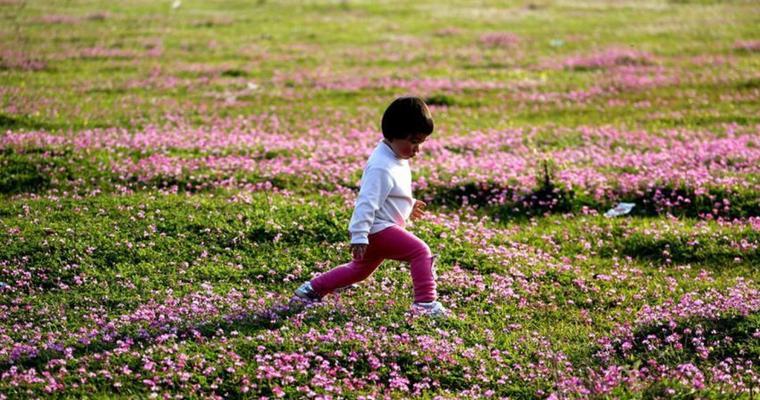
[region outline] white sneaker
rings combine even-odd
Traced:
[[[297,288],[294,293],[298,297],[305,300],[313,301],[317,301],[321,300],[321,296],[318,295],[313,289],[309,280]]]
[[[443,317],[448,316],[449,312],[441,303],[437,301],[431,302],[416,302],[412,304],[412,309],[413,311],[422,313],[432,317]]]

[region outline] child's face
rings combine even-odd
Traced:
[[[408,138],[402,139],[396,139],[390,140],[391,146],[396,154],[403,159],[409,159],[415,156],[419,152],[420,146],[426,139],[428,135],[422,134],[414,134]]]

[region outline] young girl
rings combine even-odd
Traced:
[[[368,160],[361,179],[361,187],[349,226],[353,261],[335,268],[301,285],[295,292],[296,297],[308,300],[318,300],[327,294],[366,279],[386,259],[406,261],[411,264],[411,273],[414,289],[414,301],[412,308],[434,316],[445,315],[446,309],[437,301],[435,277],[433,268],[435,259],[426,243],[404,228],[407,219],[417,219],[423,215],[426,204],[412,197],[411,174],[408,160],[417,154],[420,146],[433,131],[434,125],[427,105],[419,97],[402,97],[394,100],[386,110],[382,119],[383,140],[379,142]]]

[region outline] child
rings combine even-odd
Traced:
[[[426,244],[404,228],[406,220],[420,218],[424,213],[425,203],[412,197],[411,174],[408,160],[417,154],[420,146],[433,131],[434,125],[427,105],[419,97],[400,97],[393,101],[384,113],[381,124],[384,139],[380,141],[372,153],[363,172],[360,190],[349,226],[353,261],[335,268],[301,285],[295,292],[300,299],[318,300],[330,292],[347,287],[370,276],[383,260],[388,259],[407,261],[411,264],[411,272],[414,289],[414,301],[412,308],[434,316],[443,316],[447,311],[436,299],[436,287],[434,271],[434,257]]]

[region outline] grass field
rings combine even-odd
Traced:
[[[760,393],[760,7],[756,1],[617,1],[547,0],[521,1],[204,1],[0,0],[0,398],[495,398],[726,398],[756,398]],[[408,264],[388,261],[360,285],[308,306],[290,302],[293,290],[304,281],[350,259],[347,227],[365,160],[380,137],[379,123],[383,110],[397,95],[421,95],[430,105],[437,128],[412,164],[415,195],[431,204],[425,217],[408,227],[438,254],[438,292],[452,316],[437,320],[411,313],[412,289]],[[607,218],[603,213],[621,201],[637,203],[630,216]]]

